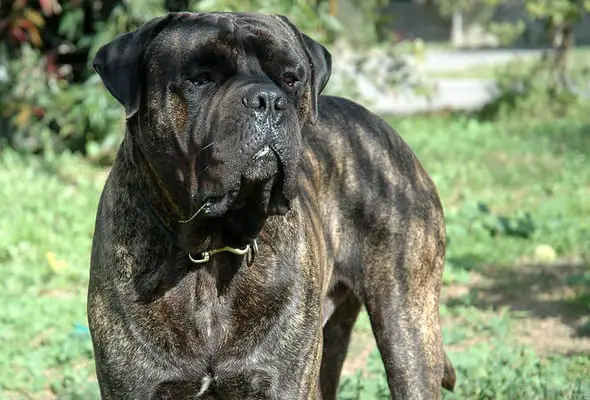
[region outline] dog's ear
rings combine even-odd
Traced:
[[[309,100],[310,113],[309,117],[312,124],[316,124],[318,117],[318,99],[320,94],[325,87],[331,74],[331,56],[328,50],[322,45],[310,37],[301,32],[287,17],[279,14],[275,14],[280,20],[288,26],[299,39],[307,57],[311,71],[309,95]]]
[[[101,78],[109,92],[124,106],[128,118],[137,112],[140,100],[140,84],[143,58],[145,50],[151,41],[166,25],[172,17],[171,13],[163,17],[156,18],[146,23],[133,32],[123,34],[101,47],[96,54],[93,61],[93,66]]]
[[[322,45],[308,36],[300,32],[304,49],[306,53],[310,64],[311,72],[311,88],[310,121],[313,125],[317,122],[318,116],[318,100],[320,94],[323,90],[328,82],[331,72],[331,56],[328,50]]]

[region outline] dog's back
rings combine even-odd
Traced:
[[[321,96],[320,101],[320,116],[318,124],[305,132],[304,139],[306,146],[304,169],[316,193],[327,244],[328,263],[333,265],[333,288],[342,282],[351,287],[358,297],[369,300],[366,307],[371,308],[369,293],[377,293],[384,288],[392,288],[392,293],[380,294],[381,298],[391,298],[383,321],[372,320],[382,352],[388,341],[399,340],[402,346],[412,346],[415,339],[428,349],[428,357],[432,363],[440,363],[441,344],[435,339],[439,332],[425,332],[424,337],[379,339],[379,330],[390,330],[380,326],[396,320],[395,324],[405,324],[406,319],[423,319],[422,326],[438,326],[428,319],[438,318],[438,298],[445,254],[445,228],[442,207],[435,185],[408,145],[384,120],[354,102],[337,97]],[[451,390],[454,384],[454,369],[445,355],[443,386]]]
[[[418,226],[429,231],[422,240],[432,237],[433,243],[423,243],[422,246],[442,246],[437,252],[444,251],[445,234],[442,207],[434,184],[412,151],[399,135],[382,119],[354,102],[336,97],[322,96],[320,104],[320,118],[317,125],[307,130],[304,135],[306,147],[304,169],[306,174],[313,182],[323,216],[327,235],[332,241],[333,256],[337,260],[343,260],[351,251],[347,246],[371,238],[371,246],[379,246],[384,239],[390,246],[393,235],[415,233]],[[343,237],[343,235],[354,235],[358,237]]]

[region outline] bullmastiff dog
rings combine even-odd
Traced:
[[[324,47],[301,32],[284,16],[241,13],[170,13],[114,40],[99,49],[93,64],[109,92],[126,108],[126,133],[100,199],[93,242],[88,300],[88,315],[101,394],[104,399],[334,399],[351,332],[361,306],[366,307],[385,368],[391,396],[396,399],[436,399],[441,397],[441,385],[451,390],[456,378],[443,349],[438,307],[445,250],[445,229],[442,207],[433,182],[406,143],[384,121],[353,101],[320,95],[331,73],[331,56]]]

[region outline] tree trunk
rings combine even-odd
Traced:
[[[554,48],[554,61],[553,66],[554,70],[553,89],[557,91],[565,89],[568,87],[568,81],[567,70],[569,53],[572,46],[573,34],[572,26],[571,22],[567,21],[557,29],[555,29],[553,46]]]
[[[465,41],[464,38],[464,22],[463,15],[460,11],[455,11],[452,15],[452,23],[451,40],[453,47],[458,48],[463,47]]]

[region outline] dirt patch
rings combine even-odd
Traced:
[[[562,261],[548,265],[535,265],[523,263],[510,269],[491,266],[484,268],[481,273],[472,273],[470,284],[445,286],[442,293],[442,302],[451,305],[469,296],[471,303],[485,313],[495,314],[500,308],[506,307],[519,313],[511,319],[511,333],[518,342],[531,347],[541,354],[556,353],[567,355],[590,353],[590,313],[582,292],[583,288],[579,288],[568,283],[568,278],[588,270],[587,264]],[[443,325],[451,325],[458,322],[451,318],[443,319]]]
[[[478,318],[484,321],[497,317],[502,308],[507,307],[511,311],[509,326],[510,335],[520,344],[531,347],[539,354],[559,354],[563,355],[590,354],[590,311],[586,302],[579,299],[583,289],[569,283],[568,277],[588,271],[588,265],[578,260],[561,260],[553,264],[537,265],[523,260],[517,265],[508,267],[490,266],[482,269],[480,273],[471,272],[469,283],[445,285],[442,290],[441,303],[452,309],[455,305],[462,304],[468,299],[469,305],[475,308]],[[361,370],[365,375],[369,355],[377,347],[367,320],[359,324],[355,327],[341,376],[350,376]],[[456,351],[466,350],[476,344],[490,339],[489,335],[483,334],[468,337],[452,345],[445,345],[447,350]],[[451,329],[470,323],[465,317],[455,316],[447,316],[442,319],[443,325]]]

